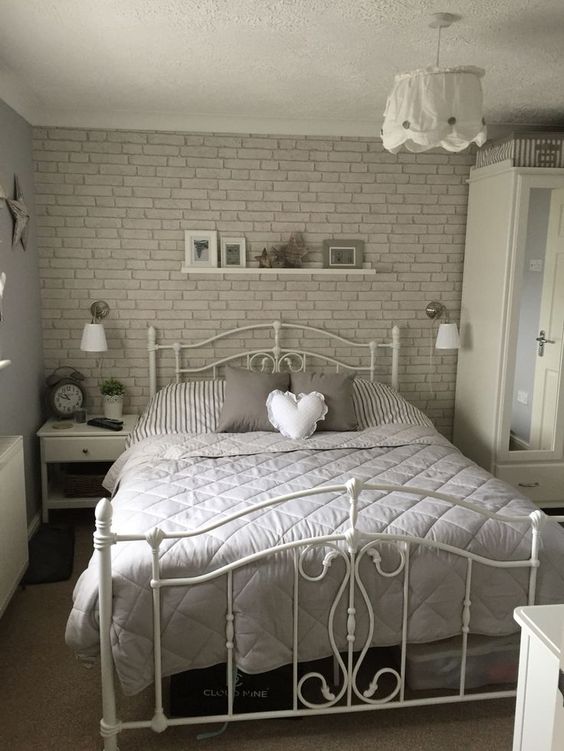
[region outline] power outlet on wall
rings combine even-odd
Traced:
[[[534,272],[542,272],[543,270],[543,260],[541,259],[530,259],[529,262],[529,271]]]
[[[522,390],[518,390],[517,393],[517,402],[518,402],[524,405],[528,405],[529,399],[529,395],[527,391]]]

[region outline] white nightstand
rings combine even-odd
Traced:
[[[95,506],[101,496],[82,497],[78,495],[69,497],[64,490],[64,464],[103,462],[108,464],[116,460],[123,451],[126,439],[138,420],[138,415],[123,415],[124,426],[122,430],[118,432],[83,424],[70,423],[71,427],[59,430],[54,425],[60,421],[50,418],[37,433],[40,440],[41,456],[42,510],[43,521],[48,522],[49,510],[57,508],[74,508]]]

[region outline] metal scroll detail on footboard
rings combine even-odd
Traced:
[[[146,534],[116,534],[111,531],[112,507],[108,500],[101,500],[96,509],[94,544],[99,560],[99,596],[103,715],[101,727],[105,751],[117,751],[117,733],[130,728],[150,728],[159,733],[171,726],[232,720],[360,711],[372,709],[512,696],[516,692],[503,690],[468,694],[465,689],[468,636],[470,630],[473,564],[477,563],[496,568],[528,568],[528,604],[534,604],[541,528],[547,517],[538,509],[527,517],[493,514],[473,504],[441,493],[415,487],[360,482],[353,478],[344,485],[329,485],[266,500],[192,532],[167,533],[157,527]],[[233,574],[236,570],[286,550],[293,562],[292,707],[285,710],[237,714],[234,710],[234,646],[236,634],[233,600]],[[195,586],[219,577],[226,577],[225,631],[227,710],[222,716],[168,718],[163,709],[161,650],[161,590],[168,587]],[[460,679],[457,692],[430,698],[406,698],[406,654],[408,629],[410,554],[415,545],[457,556],[466,560],[465,586],[461,610],[461,632]],[[196,537],[254,512],[296,499],[324,493],[346,493],[349,501],[349,526],[345,532],[284,543],[250,555],[199,576],[168,578],[161,577],[159,554],[161,544],[166,540]],[[121,542],[143,540],[149,544],[152,561],[151,585],[153,600],[155,702],[153,719],[125,722],[117,720],[110,635],[112,615],[112,576],[111,547]],[[358,499],[360,493],[369,491],[400,492],[435,499],[476,512],[486,519],[529,525],[531,530],[530,556],[524,560],[493,560],[439,541],[385,533],[367,533],[358,529]],[[371,560],[378,575],[389,578],[402,577],[401,637],[399,667],[384,667],[377,670],[364,690],[358,686],[359,673],[371,644],[374,628],[374,608],[360,573],[361,561]],[[323,580],[336,559],[344,563],[344,574],[335,596],[328,606],[327,634],[334,661],[333,681],[315,670],[299,676],[298,636],[300,588],[302,581],[315,582]],[[319,546],[327,551],[317,571],[308,570],[306,562],[307,552]],[[360,605],[368,613],[368,628],[361,644],[357,644],[357,610]],[[345,633],[338,639],[336,633],[335,615],[340,602],[346,606]],[[395,568],[383,567],[382,546],[394,546],[397,554]],[[317,701],[306,695],[305,686],[317,682],[323,700]],[[382,681],[386,684],[386,693],[379,692]],[[338,640],[347,645],[339,648]]]

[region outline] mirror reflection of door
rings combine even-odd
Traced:
[[[531,189],[518,333],[509,450],[550,450],[554,448],[556,423],[559,407],[560,378],[564,324],[564,189]]]
[[[535,448],[551,450],[553,448],[555,423],[558,407],[562,337],[564,326],[564,189],[552,191],[545,256],[545,267],[540,307],[540,326],[535,371],[534,386],[531,416],[530,442]]]

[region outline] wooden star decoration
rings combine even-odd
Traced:
[[[272,248],[276,261],[276,265],[285,268],[302,268],[304,256],[310,252],[306,247],[301,233],[292,233],[288,242],[284,245]]]
[[[261,255],[255,256],[255,260],[258,261],[259,268],[271,268],[271,259],[266,248],[264,248]]]
[[[16,196],[15,200],[7,198],[5,199],[8,205],[10,211],[14,219],[14,226],[12,240],[12,247],[15,247],[20,240],[25,251],[26,249],[28,237],[30,213],[25,203],[23,193],[20,186],[18,177],[15,175],[15,192]]]

